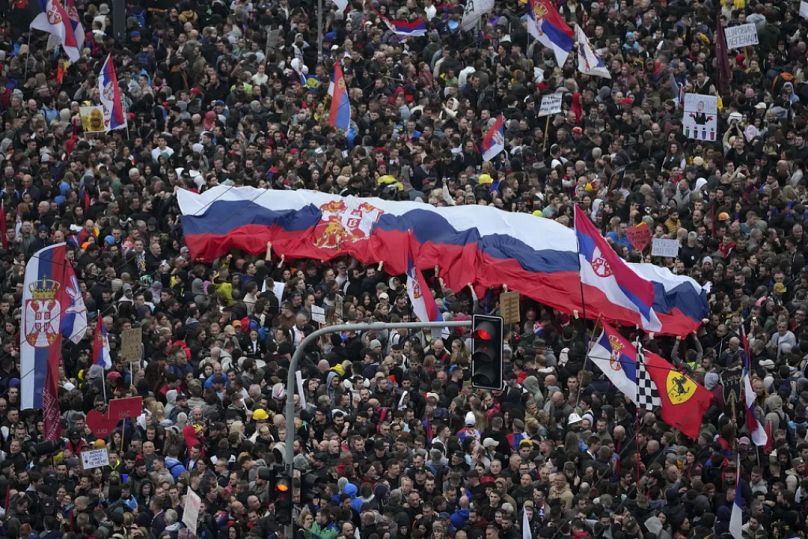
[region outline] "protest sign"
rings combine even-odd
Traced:
[[[126,360],[131,362],[136,361],[140,361],[141,357],[142,335],[142,329],[139,327],[128,329],[123,331],[121,335],[121,345],[120,356]]]
[[[185,496],[185,502],[183,512],[182,522],[195,536],[197,531],[197,523],[201,507],[201,498],[192,490],[189,487]]]
[[[538,116],[541,117],[561,112],[561,108],[563,96],[562,92],[561,93],[548,94],[543,96],[542,99]]]
[[[758,36],[756,27],[754,23],[748,23],[746,24],[725,28],[725,34],[728,49],[735,49],[758,44]]]
[[[684,97],[684,110],[682,122],[686,137],[693,139],[713,142],[717,140],[717,99],[715,96],[699,94],[686,93]]]
[[[627,236],[632,247],[638,251],[643,252],[651,242],[651,228],[645,223],[641,223],[641,224],[634,226],[628,228],[626,232]]]
[[[82,470],[88,470],[109,465],[108,448],[102,448],[100,449],[81,451]]]
[[[312,305],[311,309],[312,315],[312,320],[321,324],[323,324],[326,322],[325,313],[325,309],[316,305]]]
[[[677,257],[680,245],[678,240],[674,239],[658,238],[654,238],[652,244],[652,256],[671,257],[673,258]]]
[[[103,107],[99,105],[100,106],[84,106],[79,109],[82,126],[85,133],[105,132],[104,117]]]
[[[504,324],[511,324],[520,322],[520,313],[519,294],[516,292],[503,292],[500,296],[500,309]]]

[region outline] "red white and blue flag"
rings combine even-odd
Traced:
[[[406,285],[409,298],[416,316],[421,322],[430,322],[443,321],[443,317],[425,280],[422,273],[416,266],[411,251],[408,249],[407,262],[407,281]],[[432,334],[440,337],[440,329]],[[414,243],[410,241],[410,247]]]
[[[351,108],[347,89],[340,62],[338,60],[334,66],[334,85],[329,118],[329,125],[333,128],[348,130],[350,126],[351,114]]]
[[[78,43],[70,17],[68,12],[59,0],[31,0],[32,4],[37,8],[38,12],[30,24],[30,28],[40,30],[48,33],[55,37],[58,42],[63,48],[71,62],[76,62],[80,57],[80,47]]]
[[[100,71],[98,85],[100,100],[104,109],[105,125],[106,131],[110,131],[121,128],[127,128],[127,122],[123,108],[122,95],[118,83],[111,54],[109,54]]]
[[[416,247],[412,252],[416,265],[421,268],[439,266],[447,287],[458,291],[471,283],[481,298],[488,288],[499,288],[505,283],[510,289],[566,313],[577,312],[633,326],[642,324],[639,309],[629,302],[628,307],[616,302],[600,288],[600,281],[579,283],[580,267],[575,231],[553,220],[482,206],[437,207],[423,203],[340,196],[307,190],[285,191],[217,186],[199,194],[179,189],[177,195],[182,214],[184,237],[193,257],[212,260],[235,249],[257,254],[265,251],[267,241],[272,241],[274,249],[288,258],[310,258],[325,260],[348,255],[368,264],[382,262],[394,274],[406,274],[406,253],[411,235]],[[696,330],[707,313],[706,291],[694,280],[651,264],[628,264],[638,280],[651,283],[651,305],[661,324],[660,334],[684,336]],[[570,292],[579,288],[583,284],[584,294]]]
[[[599,231],[580,208],[575,206],[575,229],[578,246],[581,283],[599,291],[605,296],[605,300],[616,308],[621,308],[635,313],[635,324],[650,332],[659,332],[664,328],[655,311],[655,291],[653,282],[642,277],[622,260],[602,236]]]
[[[658,391],[657,403],[661,420],[693,439],[697,439],[704,415],[709,408],[712,396],[709,391],[686,375],[678,371],[666,360],[660,356],[644,349],[642,353],[645,373]],[[609,325],[604,323],[602,332],[593,345],[588,356],[618,390],[635,402],[639,401],[638,376],[638,355],[636,346]]]
[[[504,117],[501,113],[485,134],[482,143],[482,156],[484,161],[491,161],[497,155],[505,149],[504,128]]]
[[[397,35],[407,37],[418,37],[426,35],[427,29],[427,25],[426,21],[420,18],[413,21],[400,20],[383,17],[381,18],[387,25],[391,31]]]
[[[108,369],[112,367],[112,364],[108,334],[107,330],[104,323],[103,318],[99,312],[93,343],[93,364],[102,366],[104,369]]]
[[[734,502],[733,503],[729,525],[729,531],[733,539],[743,539],[743,505],[744,505],[740,479],[741,474],[740,459],[739,453],[736,458],[736,478]]]
[[[761,447],[766,446],[769,440],[769,436],[766,429],[760,421],[755,413],[756,407],[756,395],[751,383],[751,358],[747,336],[745,330],[742,325],[742,337],[744,349],[744,360],[742,374],[742,382],[744,390],[745,420],[746,426],[752,441],[756,446]]]
[[[550,0],[529,0],[527,14],[527,29],[530,35],[546,47],[553,51],[558,65],[563,67],[574,43],[574,32],[566,23]]]
[[[76,291],[77,282],[72,268],[66,257],[66,243],[60,243],[39,250],[31,257],[26,266],[22,302],[22,326],[20,335],[21,389],[21,409],[43,409],[44,440],[56,440],[60,435],[61,429],[58,396],[58,370],[61,357],[61,346],[63,334],[76,343],[82,339],[86,330],[86,309],[80,293]]]
[[[80,20],[75,4],[75,0],[65,0],[65,7],[72,26],[75,38],[79,51],[83,50],[85,39],[85,30]]]

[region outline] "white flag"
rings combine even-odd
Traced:
[[[799,12],[800,16],[805,17],[803,18],[808,18],[808,1],[802,0],[800,3],[800,7]]]
[[[527,512],[523,507],[522,535],[522,539],[532,539],[532,531],[530,527],[530,523]]]
[[[461,23],[461,29],[466,31],[474,27],[479,19],[485,14],[493,10],[494,4],[494,0],[467,0],[463,17]]]
[[[575,28],[576,40],[578,47],[578,70],[582,73],[589,75],[610,79],[611,77],[609,72],[602,57],[596,54],[589,41],[582,29],[576,23]]]
[[[339,12],[344,12],[348,5],[348,0],[333,0],[334,4],[338,7]]]

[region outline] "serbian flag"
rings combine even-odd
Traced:
[[[505,149],[504,134],[504,117],[501,113],[496,120],[491,126],[485,134],[482,143],[482,156],[484,161],[491,161],[497,155]]]
[[[71,62],[76,62],[80,57],[79,47],[68,12],[59,0],[28,0],[37,8],[38,12],[30,24],[30,28],[47,32],[54,36],[61,45]]]
[[[578,243],[580,274],[580,278],[588,293],[602,295],[604,301],[608,304],[637,313],[637,325],[649,332],[659,332],[662,325],[654,310],[655,287],[651,281],[640,276],[622,260],[602,236],[583,210],[576,206],[575,211],[575,229]],[[607,320],[611,319],[608,308],[603,309]]]
[[[96,329],[93,342],[93,364],[102,366],[104,369],[108,369],[112,367],[112,364],[108,334],[102,317],[99,312]]]
[[[643,354],[646,371],[658,390],[660,400],[659,417],[666,423],[693,439],[697,438],[704,415],[710,406],[711,396],[709,391],[686,375],[679,372],[664,358],[645,349]],[[636,402],[637,396],[637,354],[635,346],[627,339],[609,325],[604,323],[602,332],[593,345],[588,356],[592,361],[621,392]]]
[[[77,283],[71,266],[66,257],[66,243],[59,243],[39,250],[30,259],[26,265],[22,298],[22,316],[20,337],[21,389],[21,409],[43,409],[44,440],[55,440],[60,436],[61,428],[58,394],[58,370],[61,358],[62,336],[69,333],[71,340],[81,339],[86,331],[86,321],[82,328],[80,315],[69,318],[73,325],[67,328],[65,322],[72,311],[83,310],[86,317],[83,301],[79,304],[74,300],[71,288]]]
[[[543,45],[553,51],[558,65],[563,67],[574,43],[574,32],[566,23],[553,5],[550,0],[528,0],[527,29],[530,34]]]
[[[75,0],[65,0],[65,7],[69,17],[79,51],[83,48],[85,40],[85,31],[75,6]]]
[[[584,295],[580,294],[580,263],[575,231],[563,224],[526,213],[508,212],[489,206],[436,207],[425,203],[342,196],[307,190],[266,190],[250,187],[217,186],[200,193],[179,189],[176,196],[181,210],[184,239],[193,258],[212,260],[236,249],[255,255],[265,252],[267,241],[272,241],[274,250],[288,258],[308,258],[327,260],[347,255],[365,263],[383,262],[393,275],[407,272],[406,256],[410,234],[417,247],[411,250],[417,268],[432,268],[439,264],[446,287],[460,291],[470,283],[478,290],[507,284],[509,289],[566,313],[577,311],[593,319],[601,315],[632,327],[641,323],[637,309],[615,305],[603,291],[589,284],[584,284]],[[706,290],[697,281],[652,264],[627,264],[641,280],[652,283],[653,309],[662,324],[659,334],[683,336],[695,332],[708,312]]]
[[[334,66],[334,88],[331,105],[329,119],[329,125],[334,128],[345,130],[349,129],[351,116],[351,109],[347,90],[340,62],[338,60]]]
[[[421,271],[416,266],[411,251],[408,251],[407,262],[407,281],[406,285],[409,298],[416,316],[421,322],[430,322],[443,321],[442,316]],[[434,336],[440,337],[441,330],[437,329],[432,332]],[[410,240],[410,246],[412,246],[412,240]]]
[[[729,531],[733,538],[734,539],[743,539],[743,534],[742,530],[743,522],[743,499],[740,478],[741,473],[740,460],[740,454],[736,458],[736,476],[735,493],[729,526]]]
[[[755,407],[756,395],[752,386],[750,373],[751,369],[751,358],[747,336],[745,330],[742,325],[742,339],[745,352],[742,376],[742,380],[744,391],[745,415],[745,422],[752,441],[757,447],[762,447],[767,445],[769,438],[767,431],[755,414]]]
[[[413,21],[390,19],[382,16],[382,19],[394,34],[401,36],[408,37],[418,37],[426,35],[427,27],[426,21],[420,18]]]
[[[100,100],[104,108],[105,126],[107,132],[117,129],[127,127],[127,121],[124,113],[121,92],[118,83],[111,54],[109,54],[100,71],[98,85]]]
[[[9,245],[7,234],[7,229],[6,216],[4,206],[4,200],[0,202],[0,242],[4,249],[8,249]]]
[[[603,58],[595,52],[583,30],[576,23],[575,27],[578,55],[578,71],[584,74],[611,79],[610,74]]]

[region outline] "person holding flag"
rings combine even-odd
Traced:
[[[500,114],[485,133],[482,143],[482,156],[484,161],[490,161],[505,149],[504,130],[504,116]]]
[[[351,109],[348,92],[343,74],[342,67],[339,61],[334,63],[333,91],[329,117],[329,126],[345,131],[349,130],[351,118]]]
[[[104,119],[105,127],[107,132],[121,128],[127,128],[127,122],[124,111],[121,92],[118,82],[111,53],[109,54],[104,63],[99,74],[98,87],[100,99],[104,109]]]

